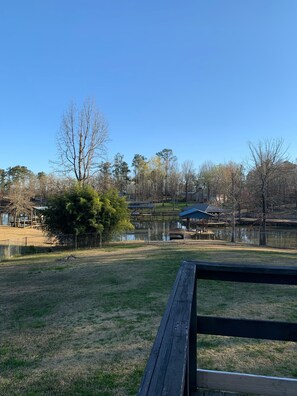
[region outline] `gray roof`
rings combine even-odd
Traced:
[[[221,213],[225,212],[225,210],[219,207],[213,205],[207,204],[195,204],[195,205],[188,207],[185,208],[184,211],[191,209],[195,209],[208,213]]]

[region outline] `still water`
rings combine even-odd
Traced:
[[[123,241],[128,240],[161,241],[169,241],[169,231],[172,229],[181,228],[182,226],[181,222],[172,221],[168,222],[164,221],[152,221],[148,222],[138,222],[134,223],[135,230],[123,235],[118,239]],[[297,228],[267,227],[267,245],[272,247],[285,248],[297,248]],[[236,242],[254,245],[258,245],[259,241],[259,227],[243,226],[238,226],[236,229]],[[209,228],[215,235],[215,239],[229,241],[231,240],[231,227],[221,227],[219,228]]]
[[[272,228],[267,227],[267,246],[273,247],[284,248],[297,248],[297,229],[293,228],[271,227]],[[257,245],[259,244],[259,227],[251,227],[238,226],[236,229],[236,242]],[[215,234],[216,239],[231,241],[231,228],[227,227],[223,228],[211,229]]]

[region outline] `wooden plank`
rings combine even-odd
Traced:
[[[197,383],[199,388],[218,389],[216,390],[225,391],[251,393],[264,396],[279,396],[283,395],[288,396],[297,396],[297,379],[273,377],[262,376],[247,374],[225,372],[208,370],[201,370],[201,369],[197,371]]]
[[[193,297],[191,309],[190,329],[189,336],[189,341],[188,364],[188,374],[187,372],[188,380],[188,390],[192,391],[197,389],[196,377],[197,363],[197,289],[196,291],[197,282],[195,281],[193,292]],[[194,275],[196,279],[196,274],[194,274]]]
[[[156,372],[159,376],[155,375],[151,384],[150,395],[183,395],[186,384],[186,372],[188,357],[188,348],[190,327],[191,309],[196,281],[195,268],[187,263],[182,264],[182,272],[168,322],[165,330],[166,334],[160,349],[160,354],[156,366]]]
[[[201,279],[218,280],[227,281],[244,282],[261,283],[282,284],[297,285],[297,267],[290,267],[254,265],[231,264],[219,263],[209,263],[196,261],[197,269],[197,278]]]
[[[196,266],[192,263],[184,262],[181,267],[178,274],[162,320],[143,378],[138,394],[138,396],[180,396],[184,394],[185,387],[189,381],[187,381],[186,373],[188,358],[188,347],[193,296],[195,290],[196,280]]]
[[[297,342],[297,323],[280,322],[276,321],[255,320],[239,319],[205,316],[197,316],[197,332],[200,334],[208,334],[226,336],[230,336],[250,338]]]

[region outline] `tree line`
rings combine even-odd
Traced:
[[[8,198],[11,211],[16,215],[26,213],[32,205],[32,201],[47,202],[51,197],[64,194],[76,185],[83,189],[86,185],[99,194],[105,194],[111,191],[117,191],[118,197],[125,197],[130,200],[155,202],[182,201],[186,204],[191,201],[212,203],[229,209],[234,225],[236,217],[240,217],[243,209],[251,213],[260,220],[263,235],[260,244],[266,244],[266,216],[277,207],[286,204],[294,204],[297,208],[297,164],[288,160],[285,146],[282,139],[268,139],[254,143],[249,143],[249,160],[247,164],[231,162],[216,164],[211,161],[204,162],[196,169],[192,160],[186,160],[180,164],[172,149],[166,147],[149,158],[139,153],[135,154],[130,165],[125,161],[124,154],[118,152],[111,161],[106,160],[107,148],[109,138],[107,122],[93,101],[88,98],[80,109],[72,103],[63,116],[60,131],[57,137],[58,156],[55,163],[57,172],[50,174],[42,172],[35,174],[24,166],[16,166],[0,170],[0,199]]]
[[[165,201],[181,200],[185,202],[194,201],[214,203],[230,207],[236,197],[237,208],[239,212],[243,206],[250,209],[256,208],[258,199],[256,191],[260,189],[265,191],[266,206],[271,209],[279,205],[288,204],[297,204],[297,165],[281,157],[277,161],[268,153],[280,142],[268,141],[259,146],[250,144],[252,162],[249,167],[241,163],[230,162],[222,164],[216,164],[211,161],[205,162],[196,170],[193,161],[189,160],[185,161],[179,166],[177,158],[171,149],[164,149],[149,159],[140,154],[135,154],[130,168],[123,154],[117,153],[112,162],[101,162],[96,173],[89,178],[87,184],[92,186],[99,192],[104,192],[110,189],[117,189],[122,196],[127,196],[130,200],[145,201]],[[22,203],[17,201],[18,196],[24,202],[33,198],[43,203],[53,192],[64,191],[76,182],[75,178],[58,176],[54,173],[47,174],[43,172],[35,174],[26,167],[17,165],[6,169],[0,169],[0,200],[7,196],[17,206],[21,207]],[[267,146],[267,151],[263,152],[263,145]]]

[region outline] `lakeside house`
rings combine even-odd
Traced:
[[[32,204],[25,210],[20,210],[18,213],[12,206],[11,201],[7,198],[2,198],[0,201],[0,225],[5,226],[23,227],[30,226],[38,227],[41,226],[43,220],[43,216],[42,212],[46,209],[46,206],[36,205]]]

